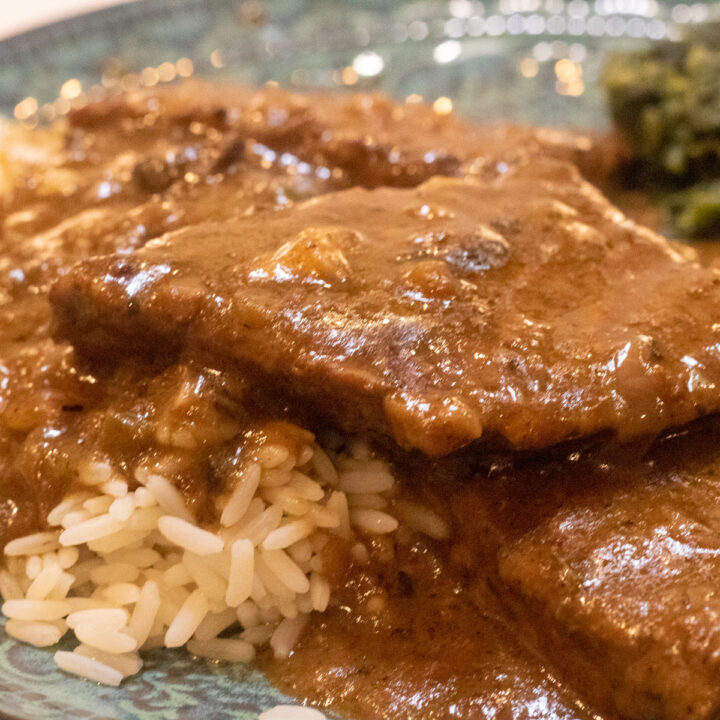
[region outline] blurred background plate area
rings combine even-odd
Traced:
[[[0,42],[0,111],[26,121],[48,121],[108,89],[133,89],[191,76],[233,79],[250,85],[273,81],[300,90],[311,87],[385,90],[397,97],[419,96],[432,102],[440,98],[438,110],[454,108],[475,117],[597,127],[604,124],[606,115],[596,83],[604,55],[610,49],[638,46],[651,40],[678,39],[686,26],[702,23],[718,13],[715,3],[667,3],[653,0],[417,0],[413,2],[322,0],[141,0],[56,23]]]

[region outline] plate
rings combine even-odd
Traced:
[[[484,120],[500,119],[598,129],[608,124],[598,78],[607,51],[638,46],[653,40],[679,38],[684,25],[705,21],[714,9],[702,3],[673,5],[652,0],[417,0],[410,2],[331,0],[145,0],[68,20],[0,42],[0,112],[30,123],[49,121],[111,87],[137,88],[192,75],[255,84],[273,81],[298,90],[321,86],[345,91],[382,89],[401,99],[414,95]],[[254,719],[263,709],[291,701],[274,688],[252,667],[195,660],[182,651],[148,652],[143,673],[113,690],[57,672],[50,651],[20,645],[5,635],[0,622],[0,717],[13,720],[83,718],[87,720],[195,720]]]

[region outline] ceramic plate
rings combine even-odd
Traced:
[[[0,113],[32,122],[50,120],[109,86],[135,88],[178,76],[229,78],[251,85],[272,81],[297,89],[320,86],[348,90],[384,89],[400,99],[412,94],[477,117],[598,128],[607,122],[597,80],[605,54],[611,49],[678,37],[683,25],[704,21],[714,8],[700,3],[673,6],[652,0],[420,0],[413,2],[312,0],[145,0],[68,20],[0,42]],[[104,719],[249,720],[275,704],[289,701],[252,668],[194,660],[182,651],[149,652],[143,673],[112,690],[57,672],[51,651],[22,646],[6,636],[0,623],[0,718],[57,720],[69,718]]]

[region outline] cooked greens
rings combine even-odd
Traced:
[[[603,83],[607,93],[614,122],[629,144],[635,160],[631,176],[654,191],[660,191],[672,213],[677,229],[685,235],[703,235],[720,229],[720,42],[716,39],[718,26],[712,25],[685,41],[661,43],[643,51],[618,53],[609,58],[603,76]]]

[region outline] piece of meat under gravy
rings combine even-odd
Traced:
[[[519,597],[527,617],[533,618],[541,642],[572,686],[598,709],[629,720],[711,720],[720,714],[720,516],[717,500],[720,489],[720,420],[715,419],[656,442],[646,457],[636,448],[574,453],[563,461],[535,461],[521,470],[497,472],[485,482],[473,483],[456,504],[467,517],[466,526],[478,528],[478,542],[486,544],[494,531],[501,535],[499,569],[501,580]]]
[[[111,97],[71,112],[71,125],[90,134],[96,129],[115,128],[121,138],[131,126],[146,123],[149,117],[153,128],[176,131],[178,127],[245,141],[245,153],[291,165],[299,159],[321,169],[318,177],[332,177],[332,182],[350,185],[412,187],[435,175],[461,175],[479,173],[499,162],[511,162],[542,155],[575,162],[596,182],[602,182],[617,163],[619,148],[587,135],[521,125],[472,123],[453,113],[439,113],[425,103],[398,103],[382,93],[293,92],[270,85],[260,89],[194,81],[175,86],[164,86]]]
[[[628,220],[567,164],[539,158],[478,179],[435,178],[414,190],[350,190],[318,198],[289,210],[223,223],[199,225],[159,238],[134,254],[91,259],[72,268],[51,290],[58,327],[79,349],[108,358],[125,352],[185,350],[232,362],[256,376],[257,384],[287,395],[348,430],[373,430],[392,435],[399,444],[433,455],[446,454],[483,437],[522,449],[541,448],[565,440],[611,430],[623,438],[657,432],[720,407],[720,275],[686,259],[674,245]]]

